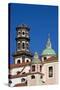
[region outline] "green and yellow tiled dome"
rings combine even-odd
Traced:
[[[48,42],[47,40],[46,48],[43,50],[42,55],[43,56],[48,55],[55,56],[56,54],[54,50],[52,49],[51,44],[50,37],[48,37]]]

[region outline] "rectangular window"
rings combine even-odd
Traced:
[[[42,65],[40,65],[40,73],[42,70]]]
[[[53,67],[51,67],[53,66],[49,67],[49,77],[53,77]]]
[[[32,66],[32,71],[35,71],[35,65]]]

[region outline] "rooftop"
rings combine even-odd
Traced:
[[[32,62],[32,64],[39,64],[40,62],[39,57],[37,52],[35,52]]]
[[[52,47],[50,37],[50,35],[48,35],[48,40],[47,41],[46,48],[43,50],[42,55],[42,56],[47,55],[55,56],[56,54],[53,48]]]

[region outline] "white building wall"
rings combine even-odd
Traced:
[[[32,79],[31,78],[32,75],[27,76],[27,81],[28,79],[27,84],[29,86],[33,86],[40,85],[44,84],[42,83],[42,79],[40,79],[40,74],[35,74],[34,73],[35,77],[36,78]]]
[[[26,66],[25,68],[24,67],[14,68],[10,70],[11,75],[16,75],[17,74],[17,71],[21,72],[20,74],[22,74],[23,72],[28,73],[30,69],[30,66]],[[23,68],[25,69],[22,71]],[[22,71],[22,72],[21,72]]]
[[[26,78],[27,77],[18,77],[20,78],[16,78],[10,79],[12,82],[10,86],[12,87],[16,85],[16,84],[25,83],[26,82]],[[25,80],[23,83],[21,80],[23,78],[25,79]]]
[[[44,72],[43,80],[43,82],[44,80],[46,84],[57,84],[58,82],[58,62],[51,62],[53,63],[48,63],[44,64],[43,68],[42,69],[43,74]],[[53,68],[53,77],[49,77],[49,71],[48,70],[51,65]]]

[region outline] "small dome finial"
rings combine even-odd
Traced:
[[[51,43],[50,36],[50,32],[48,35],[48,40],[46,46],[46,48],[51,48]]]
[[[48,33],[48,38],[50,38],[50,33]]]
[[[38,58],[38,53],[36,52],[35,51],[34,58]]]

